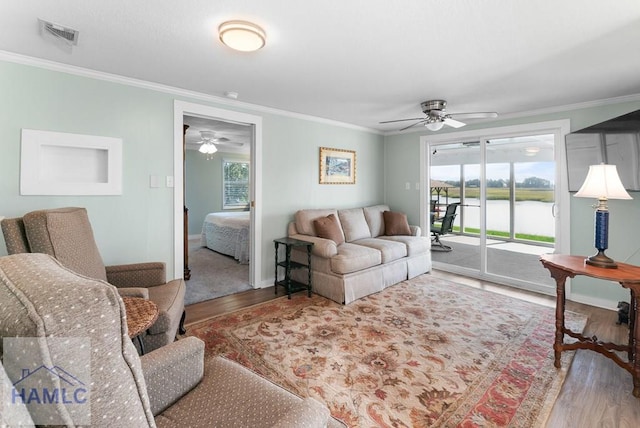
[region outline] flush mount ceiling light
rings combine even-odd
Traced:
[[[223,23],[219,27],[219,37],[222,43],[235,50],[246,52],[256,51],[263,47],[266,41],[266,35],[263,29],[252,23],[245,21],[228,21]]]

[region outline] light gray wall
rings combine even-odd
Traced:
[[[420,135],[427,135],[428,131],[407,134],[391,135],[385,137],[385,184],[386,200],[392,207],[405,210],[412,223],[419,224],[419,190],[415,190],[415,182],[419,181],[420,161]],[[631,192],[632,201],[610,201],[610,223],[608,255],[616,260],[640,265],[640,228],[636,227],[640,216],[640,192]],[[605,106],[586,108],[569,111],[505,120],[490,121],[480,126],[467,125],[464,131],[564,119],[570,119],[572,131],[586,127],[635,110],[640,109],[640,101],[634,101]],[[595,254],[593,232],[593,200],[571,197],[570,207],[571,219],[570,242],[571,254],[582,255],[590,255]],[[615,302],[622,300],[629,301],[629,292],[616,285],[584,277],[578,277],[573,280],[573,293],[576,298],[604,306],[615,307]],[[405,190],[405,182],[413,183],[411,190]],[[450,132],[446,126],[440,133]]]
[[[249,161],[249,155],[232,154],[217,152],[208,160],[206,155],[194,150],[187,150],[185,167],[186,183],[186,203],[189,210],[189,235],[197,235],[201,233],[204,220],[208,213],[222,211],[222,183],[223,179],[222,164],[223,159],[228,160]]]
[[[163,177],[173,174],[173,99],[231,109],[227,106],[153,90],[7,62],[0,62],[0,216],[14,217],[36,209],[66,206],[87,207],[99,248],[106,264],[156,260],[167,262],[168,276],[173,278],[173,187],[149,188],[149,175]],[[352,207],[383,202],[384,141],[382,136],[361,130],[271,113],[242,110],[263,117],[263,193],[262,280],[273,277],[273,239],[286,235],[286,228],[296,209],[318,207]],[[22,128],[116,137],[123,139],[123,194],[119,196],[24,196],[19,195],[20,133]],[[357,185],[318,185],[319,150],[321,146],[355,150],[357,154]],[[0,255],[6,254],[4,241],[0,239]]]

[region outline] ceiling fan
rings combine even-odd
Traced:
[[[446,125],[456,128],[464,126],[466,124],[452,117],[463,119],[494,118],[498,116],[498,113],[494,112],[453,113],[447,113],[446,108],[447,102],[444,100],[429,100],[421,103],[421,108],[426,117],[420,118],[414,118],[386,121],[380,122],[381,124],[388,123],[392,123],[406,121],[418,121],[410,125],[399,130],[400,131],[408,129],[417,125],[422,124],[428,129],[432,131],[437,131],[441,129]]]
[[[224,145],[238,146],[240,147],[244,145],[241,143],[233,142],[225,137],[216,137],[213,131],[204,130],[200,131],[201,139],[197,144],[201,144],[200,148],[197,150],[201,153],[206,154],[208,160],[212,158],[212,155],[218,151],[217,145],[221,144]]]

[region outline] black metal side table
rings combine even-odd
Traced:
[[[274,286],[276,296],[278,291],[278,286],[283,286],[287,293],[289,299],[291,299],[291,294],[303,290],[307,290],[309,298],[311,296],[312,284],[311,261],[311,252],[314,244],[310,242],[286,237],[274,240],[275,248],[275,275]],[[291,260],[291,252],[294,247],[306,247],[307,253],[307,264],[299,263]],[[308,270],[308,279],[306,284],[291,279],[291,270],[305,268]],[[285,245],[285,259],[279,262],[278,251],[280,245]],[[278,278],[278,267],[284,268],[284,279],[279,281]]]

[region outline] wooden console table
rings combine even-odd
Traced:
[[[548,254],[540,256],[543,266],[549,270],[557,285],[556,322],[556,329],[554,347],[555,367],[560,368],[560,355],[562,351],[567,350],[586,349],[595,351],[611,359],[618,365],[631,373],[633,380],[633,396],[640,397],[640,357],[640,328],[640,319],[635,315],[640,303],[640,267],[622,263],[618,263],[618,269],[603,268],[587,265],[583,256]],[[565,285],[567,277],[572,278],[578,275],[582,275],[604,280],[619,282],[621,286],[630,290],[631,298],[629,314],[629,336],[628,345],[600,342],[596,336],[588,338],[565,327],[564,313],[565,309]],[[564,343],[564,334],[579,340],[574,343]],[[628,354],[628,362],[620,357],[615,351],[622,351]]]

